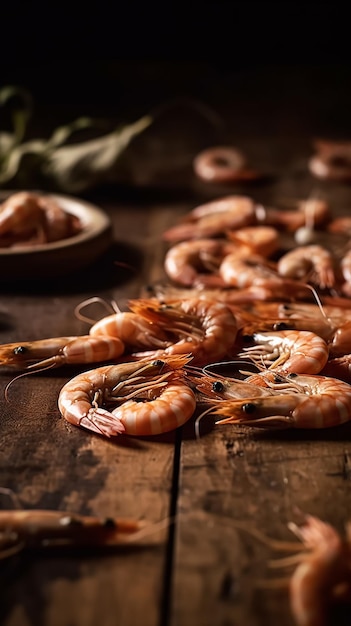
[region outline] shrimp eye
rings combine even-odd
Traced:
[[[116,523],[114,519],[112,518],[106,518],[103,522],[103,526],[106,528],[110,528],[112,529],[116,527]]]
[[[249,343],[247,342],[252,342],[254,338],[254,336],[252,335],[243,335],[242,338],[244,342]]]
[[[256,405],[253,403],[247,403],[242,406],[242,408],[243,412],[247,413],[251,413],[255,412],[256,408]]]
[[[285,322],[279,322],[275,324],[274,323],[273,330],[276,331],[280,331],[289,329],[289,325]]]
[[[290,373],[287,375],[287,379],[288,377],[289,379],[298,377],[298,374],[296,373]]]
[[[163,367],[161,366],[165,365],[165,362],[159,359],[156,360],[152,362],[152,366],[159,367]]]
[[[16,355],[21,355],[26,353],[27,351],[28,353],[28,348],[25,347],[20,345],[15,348],[14,347],[13,354]]]
[[[220,381],[214,381],[212,385],[212,390],[215,392],[223,392],[224,390],[224,386],[222,382]]]

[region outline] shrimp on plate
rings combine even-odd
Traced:
[[[154,299],[142,299],[131,301],[130,306],[133,311],[159,328],[169,336],[169,344],[167,348],[153,353],[154,358],[161,358],[165,355],[170,355],[192,353],[194,365],[204,365],[211,361],[225,357],[229,352],[236,339],[238,330],[238,322],[231,308],[223,303],[210,300],[195,298],[182,300],[172,300],[162,303]]]
[[[243,336],[243,341],[253,341],[255,345],[244,347],[242,352],[238,356],[252,359],[256,363],[263,365],[268,365],[270,369],[278,370],[283,373],[289,373],[294,372],[308,374],[316,374],[320,372],[327,362],[329,354],[329,349],[327,343],[320,337],[313,332],[307,331],[281,330],[283,331],[261,332],[256,332],[251,336]]]
[[[58,406],[62,417],[75,426],[79,426],[107,437],[117,436],[122,433],[138,435],[158,434],[172,430],[185,423],[194,413],[196,406],[196,400],[193,392],[184,380],[183,368],[192,359],[187,355],[180,355],[151,360],[147,358],[142,360],[101,367],[79,374],[65,384],[59,393]]]
[[[234,229],[256,223],[255,212],[255,203],[250,197],[233,195],[218,199],[199,206],[194,209],[187,214],[180,223],[166,230],[163,234],[163,239],[170,242],[191,239],[215,237],[222,235],[229,229]]]
[[[0,345],[0,365],[7,366],[13,366],[21,369],[30,370],[36,370],[53,367],[52,368],[70,364],[75,364],[96,363],[106,361],[117,358],[124,353],[124,344],[118,337],[96,337],[88,335],[81,336],[71,336],[51,338],[31,341],[5,344]]]
[[[351,420],[351,385],[343,381],[329,377],[319,375],[289,374],[285,377],[280,377],[270,372],[262,372],[265,383],[271,385],[276,390],[275,394],[253,399],[239,400],[227,400],[214,403],[214,412],[222,418],[216,424],[239,424],[261,428],[282,428],[321,429],[338,426]]]

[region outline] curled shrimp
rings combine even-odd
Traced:
[[[315,198],[310,198],[294,203],[295,208],[291,210],[285,209],[278,209],[271,207],[266,207],[263,205],[257,205],[256,210],[256,223],[261,224],[270,225],[282,228],[288,232],[296,232],[299,228],[324,225],[328,221],[330,214],[330,210],[326,201]]]
[[[333,254],[325,248],[319,245],[307,245],[298,247],[285,253],[277,262],[277,270],[280,275],[287,278],[292,278],[306,282],[310,281],[323,289],[334,287],[336,282],[335,269],[335,260]]]
[[[122,433],[143,435],[160,433],[174,429],[189,419],[195,410],[196,402],[193,392],[183,381],[182,369],[190,360],[190,356],[182,355],[153,360],[147,359],[100,367],[78,375],[66,383],[59,393],[58,406],[63,418],[74,425],[79,426],[107,437],[115,436]],[[120,403],[126,403],[123,407],[115,406]],[[133,398],[137,398],[139,402],[135,403]]]
[[[310,172],[316,177],[321,179],[341,181],[351,179],[351,143],[347,141],[316,140],[314,144],[315,153],[310,159],[308,165]]]
[[[256,223],[255,212],[255,203],[250,197],[233,195],[218,199],[199,206],[188,213],[180,223],[170,228],[163,233],[163,239],[171,242],[192,239],[213,237],[222,235],[229,229],[234,229]]]
[[[96,337],[88,335],[80,336],[68,336],[44,339],[27,342],[12,343],[0,345],[0,365],[11,366],[27,370],[38,370],[43,368],[58,367],[67,364],[74,364],[95,363],[113,359],[119,357],[124,351],[124,344],[120,339],[112,337]]]
[[[264,225],[253,225],[234,230],[228,230],[226,234],[228,239],[237,245],[237,248],[241,247],[246,250],[248,255],[253,254],[260,255],[267,258],[277,251],[280,243],[280,235],[277,229],[272,226]]]
[[[135,312],[159,327],[169,336],[169,346],[163,351],[155,352],[153,356],[161,358],[163,354],[167,355],[192,353],[193,357],[193,365],[201,365],[225,357],[237,337],[238,325],[236,318],[230,307],[222,303],[204,299],[192,298],[184,300],[161,303],[152,299],[143,299],[132,301],[129,306]]]
[[[319,375],[289,374],[277,381],[277,376],[270,373],[262,372],[265,382],[270,385],[276,390],[275,394],[260,398],[241,400],[227,400],[214,404],[214,410],[216,414],[223,418],[216,423],[221,424],[240,424],[262,428],[283,428],[320,429],[332,427],[348,422],[351,418],[351,385],[343,381],[329,377]]]
[[[223,282],[216,274],[221,263],[224,257],[237,249],[237,245],[224,239],[199,238],[201,239],[183,241],[173,245],[166,253],[164,261],[164,268],[167,275],[175,282],[184,286],[195,287],[200,284],[212,282],[214,287],[219,280],[221,286]]]
[[[316,374],[320,372],[327,362],[329,354],[329,349],[327,343],[320,337],[314,333],[309,331],[304,331],[284,330],[286,331],[259,332],[255,333],[251,336],[243,337],[247,341],[253,341],[255,345],[242,348],[243,352],[237,355],[241,357],[250,357],[255,363],[269,365],[269,369],[274,369],[284,373],[288,373],[292,372],[310,374]]]
[[[290,606],[297,626],[326,626],[328,618],[328,610],[333,603],[345,597],[349,599],[351,588],[351,523],[346,524],[346,537],[345,541],[331,525],[313,516],[308,515],[304,524],[300,527],[292,523],[288,524],[290,529],[303,543],[308,552],[300,556],[300,561],[290,579]]]
[[[129,352],[133,350],[160,349],[166,348],[169,344],[166,334],[160,328],[133,312],[128,311],[112,314],[103,318],[94,324],[89,331],[90,335],[96,337],[117,337],[125,346],[125,351]]]
[[[297,281],[291,280],[278,275],[276,268],[276,264],[271,262],[259,255],[252,255],[248,257],[237,253],[226,255],[220,266],[219,273],[226,285],[241,289],[253,288],[260,289],[264,289],[269,293],[274,294],[275,298],[302,297],[306,296],[307,287]]]
[[[195,158],[193,164],[195,174],[202,180],[206,182],[217,183],[229,183],[238,181],[255,179],[259,177],[259,173],[247,167],[246,159],[242,152],[230,146],[218,146],[202,150]]]
[[[145,522],[124,518],[105,518],[78,514],[65,511],[45,510],[35,509],[21,510],[0,510],[0,559],[6,558],[27,548],[31,549],[72,547],[79,547],[84,546],[88,548],[123,545],[135,541],[145,526]]]

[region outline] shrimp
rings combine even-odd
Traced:
[[[63,418],[72,424],[100,434],[107,437],[116,436],[122,433],[131,434],[156,434],[174,429],[189,419],[195,410],[196,402],[194,393],[183,381],[184,374],[183,368],[191,359],[188,354],[153,360],[148,359],[101,367],[79,374],[64,385],[59,394],[58,407]],[[151,401],[139,403],[137,408],[132,398]],[[116,406],[121,402],[126,402],[124,408]],[[108,410],[111,405],[115,405],[112,411]]]
[[[240,357],[250,357],[255,363],[264,364],[271,364],[269,369],[276,369],[284,373],[292,372],[308,374],[316,374],[321,371],[327,362],[329,354],[328,344],[323,339],[314,333],[309,331],[304,331],[284,330],[286,331],[258,332],[250,336],[243,337],[244,341],[253,341],[256,345],[243,348],[243,352],[238,355]]]
[[[278,250],[280,239],[280,235],[277,229],[271,226],[261,225],[253,225],[234,230],[228,230],[226,234],[229,240],[237,244],[238,247],[241,247],[246,250],[248,255],[255,254],[265,257],[269,257]]]
[[[187,286],[196,286],[206,280],[207,284],[209,280],[215,285],[219,280],[221,286],[223,281],[215,275],[221,262],[226,255],[237,250],[237,244],[221,239],[202,238],[200,239],[180,242],[172,246],[166,253],[164,262],[164,266],[166,273],[174,282]]]
[[[44,196],[38,196],[37,201],[43,212],[43,228],[45,232],[47,242],[53,242],[70,237],[79,232],[82,228],[79,218],[69,213],[60,207],[53,197],[46,195]]]
[[[167,284],[156,284],[146,287],[146,294],[155,297],[161,301],[174,299],[177,300],[196,297],[200,299],[216,301],[231,306],[252,304],[261,301],[265,302],[276,299],[275,295],[272,289],[264,286],[258,286],[252,285],[246,288],[236,288],[226,285],[225,288],[204,287],[200,285],[196,288],[190,288],[184,289]],[[286,298],[291,297],[286,292]]]
[[[308,224],[313,224],[313,226],[320,226],[325,224],[329,217],[330,211],[328,204],[323,200],[313,198],[309,198],[305,200],[297,202],[294,210],[284,210],[267,207],[261,205],[257,205],[256,212],[256,220],[258,224],[262,224],[280,227],[289,232],[296,232],[299,228],[303,228]]]
[[[237,336],[238,324],[235,315],[227,305],[210,300],[195,298],[179,301],[170,301],[162,304],[155,300],[136,300],[131,302],[130,306],[133,311],[162,329],[170,337],[169,346],[163,351],[155,352],[153,356],[162,358],[163,354],[167,355],[176,354],[193,353],[193,365],[202,365],[225,356],[229,351]]]
[[[187,380],[191,381],[199,395],[198,401],[203,402],[211,402],[211,399],[222,400],[237,398],[252,398],[264,395],[270,395],[275,392],[268,386],[264,386],[264,380],[262,386],[256,386],[253,382],[249,382],[234,378],[225,377],[217,374],[216,376],[205,373],[187,372]]]
[[[44,368],[57,367],[68,364],[96,363],[117,358],[124,352],[124,344],[119,338],[109,337],[96,337],[88,335],[80,336],[68,336],[44,339],[28,342],[12,343],[0,345],[0,365],[11,366],[27,370],[38,370]]]
[[[217,183],[227,183],[245,180],[257,179],[259,176],[258,172],[248,168],[244,155],[238,150],[229,146],[218,146],[202,150],[195,158],[193,164],[195,174],[202,180],[206,182]]]
[[[315,153],[309,160],[308,166],[311,173],[318,178],[322,179],[340,181],[351,179],[351,142],[347,141],[316,140],[314,144]]]
[[[38,195],[24,191],[10,195],[0,206],[0,235],[12,235],[17,236],[30,235],[34,232],[42,232],[42,224],[43,212],[38,202]]]
[[[334,378],[318,375],[312,375],[288,374],[285,378],[281,376],[281,383],[277,382],[277,377],[268,372],[263,374],[266,383],[272,386],[277,393],[260,398],[241,400],[227,400],[214,404],[214,412],[223,418],[216,423],[221,424],[239,424],[262,428],[281,428],[322,429],[336,426],[351,420],[351,385],[343,381]],[[283,388],[283,393],[279,393],[279,385]]]
[[[335,269],[335,261],[331,252],[319,245],[308,245],[301,246],[289,251],[280,258],[277,263],[277,269],[279,274],[283,277],[306,281],[310,280],[322,289],[334,287],[336,282]]]
[[[90,335],[96,337],[116,337],[124,344],[126,353],[133,349],[150,349],[165,348],[170,344],[166,334],[158,327],[135,313],[130,312],[121,312],[110,315],[103,318],[94,324],[89,331]]]
[[[342,293],[348,297],[351,297],[351,250],[348,250],[341,259],[340,263],[340,267],[344,283],[341,287]]]
[[[313,516],[308,515],[303,526],[299,527],[292,523],[288,524],[290,529],[302,542],[309,551],[306,555],[301,555],[301,561],[290,578],[290,604],[293,616],[298,626],[326,626],[328,618],[328,610],[333,602],[349,596],[351,589],[351,523],[346,524],[346,537],[344,541],[339,534],[332,526]]]
[[[229,229],[234,229],[256,223],[255,212],[255,203],[251,198],[244,196],[238,196],[234,195],[218,199],[197,207],[190,212],[183,220],[182,222],[170,228],[163,233],[163,239],[166,241],[179,241],[193,239],[215,237],[222,235]]]
[[[63,511],[32,509],[34,510],[0,510],[0,559],[13,555],[24,549],[45,548],[50,548],[66,546],[71,547],[79,547],[84,546],[89,548],[124,545],[131,542],[137,538],[140,531],[145,528],[145,522],[124,518],[102,518]]]
[[[219,273],[226,285],[242,289],[246,289],[251,287],[267,289],[269,292],[274,293],[275,299],[291,297],[306,296],[307,287],[297,281],[290,280],[278,275],[276,269],[276,265],[268,261],[264,257],[257,255],[253,255],[246,257],[235,253],[226,256],[220,266]]]

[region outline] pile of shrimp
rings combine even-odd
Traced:
[[[93,298],[80,305],[76,312],[89,326],[85,335],[57,337],[0,346],[0,365],[16,367],[26,373],[72,364],[94,364],[94,368],[69,380],[58,395],[58,407],[62,416],[71,423],[104,436],[159,434],[179,427],[200,411],[200,417],[212,413],[218,416],[217,425],[232,424],[265,428],[327,428],[351,420],[351,300],[347,297],[351,289],[351,220],[347,217],[333,219],[327,201],[312,198],[298,202],[290,210],[265,207],[247,196],[231,195],[197,206],[162,235],[168,247],[163,261],[168,283],[151,286],[145,296],[129,300],[127,311],[121,311],[115,303],[100,320],[89,319],[82,312]],[[227,377],[214,373],[213,364],[237,362],[237,374]],[[247,362],[253,367],[247,373]]]
[[[0,248],[15,248],[42,245],[71,237],[81,231],[82,227],[79,218],[65,211],[52,196],[26,191],[20,191],[9,195],[0,205]]]

